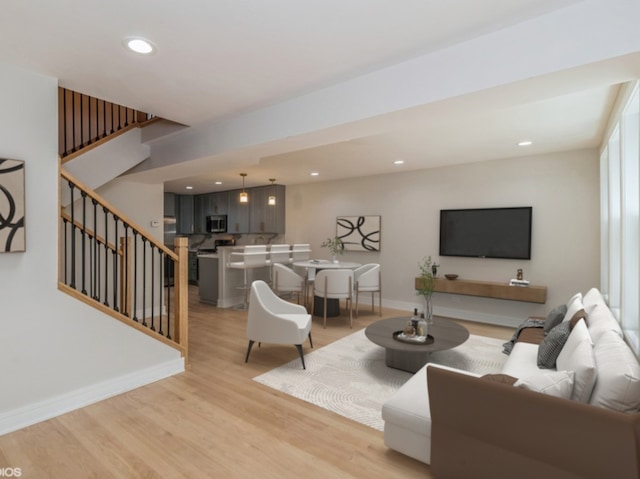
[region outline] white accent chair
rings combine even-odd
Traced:
[[[242,269],[244,273],[244,279],[242,288],[244,291],[244,303],[237,309],[247,309],[248,305],[247,299],[249,290],[248,270],[267,266],[267,252],[266,245],[248,245],[243,247],[241,251],[233,251],[229,256],[228,268],[238,269]],[[232,261],[233,256],[242,258],[242,261]]]
[[[305,293],[306,288],[305,283],[305,278],[283,264],[276,263],[272,265],[272,287],[274,292],[278,295],[282,293],[295,293],[297,297],[297,303],[300,304],[300,299]],[[305,306],[306,304],[306,295],[305,297]]]
[[[316,273],[314,282],[313,295],[323,298],[323,326],[326,328],[327,299],[346,300],[346,306],[349,310],[350,322],[350,326],[352,329],[353,289],[353,271],[348,269],[325,269]],[[316,302],[314,300],[314,315]]]
[[[278,297],[263,280],[257,280],[252,283],[246,334],[249,340],[245,364],[248,360],[253,345],[257,340],[259,347],[262,342],[276,344],[294,344],[299,353],[303,368],[306,369],[302,344],[308,337],[311,347],[313,347],[311,329],[312,322],[311,317],[303,306],[290,303]]]
[[[353,271],[354,277],[355,303],[355,314],[358,319],[359,293],[364,292],[371,293],[371,298],[372,312],[375,312],[374,301],[375,293],[378,293],[379,305],[379,315],[382,316],[381,303],[381,272],[380,265],[375,263],[370,263],[359,267]]]

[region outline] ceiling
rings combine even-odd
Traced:
[[[184,3],[171,0],[111,0],[105,3],[74,0],[4,0],[0,20],[0,61],[58,78],[61,86],[151,113],[194,128],[240,116],[425,55],[575,4],[583,0],[239,0],[190,0]],[[250,150],[198,158],[193,161],[139,173],[137,180],[164,182],[167,191],[183,192],[187,184],[195,185],[194,193],[239,187],[241,166],[248,173],[247,185],[268,184],[268,177],[283,185],[318,181],[308,175],[311,170],[321,171],[320,180],[343,178],[458,163],[598,146],[618,88],[615,75],[603,75],[602,82],[587,81],[578,69],[467,94],[393,114],[393,128],[383,128],[367,119],[347,127],[358,130],[358,135],[329,135],[324,142],[321,133],[286,139],[288,148],[257,145]],[[157,53],[146,58],[126,51],[121,42],[127,36],[143,36],[157,45]],[[528,137],[536,142],[528,149],[517,148],[514,143]],[[392,164],[397,158],[406,161],[401,167]],[[223,186],[213,186],[214,180],[223,180]],[[241,160],[250,153],[251,161]]]

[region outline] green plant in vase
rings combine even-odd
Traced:
[[[418,264],[420,272],[416,294],[422,296],[424,300],[424,313],[426,321],[430,324],[433,322],[432,307],[432,296],[435,285],[435,275],[437,271],[438,265],[432,260],[431,256],[426,257]]]
[[[331,238],[327,238],[322,244],[321,242],[321,247],[327,248],[331,252],[333,262],[337,263],[336,255],[343,254],[344,250],[344,244],[342,240],[337,236]]]

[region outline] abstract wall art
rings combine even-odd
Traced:
[[[337,217],[336,236],[340,237],[343,241],[345,251],[380,251],[380,239],[381,225],[380,216],[341,216]]]
[[[25,174],[24,176],[25,166],[23,161],[0,158],[0,252],[18,252],[25,251]]]

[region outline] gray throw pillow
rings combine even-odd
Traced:
[[[556,360],[569,336],[571,331],[569,321],[562,322],[550,331],[540,344],[538,349],[537,364],[539,368],[552,369],[556,367]]]
[[[556,307],[549,312],[545,321],[543,329],[545,336],[556,326],[562,322],[567,311],[567,304],[563,304]]]

